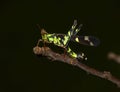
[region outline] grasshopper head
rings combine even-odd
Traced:
[[[48,33],[44,30],[46,29],[42,29],[41,32],[42,40],[47,41],[47,35]]]
[[[41,35],[47,34],[46,30],[45,29],[41,29]]]

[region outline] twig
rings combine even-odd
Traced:
[[[108,59],[113,60],[117,63],[120,64],[120,55],[118,55],[112,52],[109,52],[108,55]]]
[[[106,71],[102,72],[99,71],[84,64],[80,62],[76,59],[70,58],[72,57],[67,56],[63,57],[65,56],[62,54],[56,53],[52,51],[49,47],[39,47],[37,46],[33,48],[33,50],[34,54],[38,55],[42,55],[47,57],[48,59],[52,59],[52,61],[55,61],[56,60],[70,64],[74,66],[76,66],[87,72],[91,74],[99,77],[102,78],[106,79],[117,85],[119,88],[120,86],[120,80],[115,77],[111,75],[111,73]]]

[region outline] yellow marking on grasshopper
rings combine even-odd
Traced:
[[[77,38],[74,39],[76,40],[74,41],[79,42],[79,39]]]

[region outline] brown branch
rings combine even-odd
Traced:
[[[108,55],[108,59],[113,60],[117,63],[120,64],[120,55],[118,55],[112,52],[109,52]]]
[[[67,56],[63,57],[65,56],[62,54],[56,53],[52,51],[49,47],[39,47],[37,46],[33,48],[33,52],[37,55],[41,55],[45,56],[49,59],[53,59],[51,60],[54,61],[56,60],[70,64],[74,66],[76,66],[87,72],[91,74],[99,77],[102,78],[106,79],[117,85],[119,88],[120,86],[120,80],[115,77],[111,75],[111,73],[106,71],[102,72],[99,71],[84,64],[80,62],[76,59],[70,58],[72,57]]]

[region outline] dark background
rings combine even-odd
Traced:
[[[36,25],[36,24],[40,24],[41,27],[46,29],[50,33],[66,33],[70,28],[72,24],[74,19],[78,19],[78,24],[82,23],[83,25],[81,32],[79,32],[79,35],[92,35],[98,37],[102,43],[97,47],[91,47],[80,45],[76,43],[70,45],[73,50],[82,51],[88,56],[88,60],[84,62],[87,65],[102,71],[106,70],[111,72],[116,77],[120,78],[120,65],[114,62],[107,59],[108,52],[112,51],[120,55],[120,41],[119,43],[120,35],[120,3],[116,0],[74,0],[32,0],[34,1],[26,0],[4,0],[0,2],[0,54],[1,52],[0,59],[0,74],[1,78],[0,83],[0,92],[48,92],[90,92],[104,92],[102,91],[111,92],[120,92],[116,85],[104,79],[102,79],[92,75],[88,75],[85,71],[67,64],[59,62],[52,62],[44,57],[40,58],[33,54],[32,48],[36,45],[37,41],[40,37],[40,32]]]

